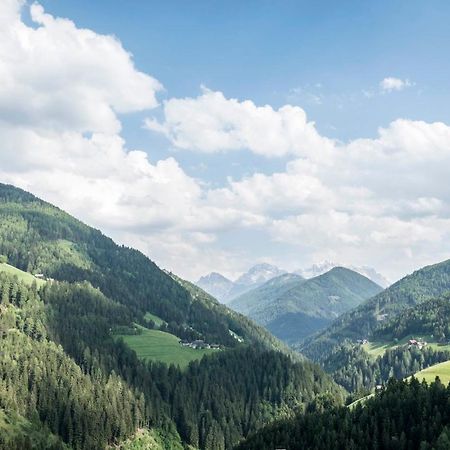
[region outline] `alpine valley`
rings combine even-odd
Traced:
[[[7,185],[0,185],[0,296],[1,300],[0,381],[0,448],[24,450],[30,448],[49,449],[160,448],[169,449],[196,448],[212,450],[229,449],[264,425],[282,417],[291,417],[325,395],[341,403],[345,392],[317,365],[294,353],[266,331],[243,316],[227,308],[200,289],[159,268],[140,252],[116,244],[100,232],[85,225],[59,209],[23,191]]]

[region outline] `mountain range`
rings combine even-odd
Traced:
[[[288,272],[274,265],[266,263],[261,263],[251,267],[247,272],[241,275],[234,281],[217,272],[213,272],[200,278],[195,284],[200,287],[223,303],[227,304],[241,295],[260,286],[266,282],[272,279]],[[308,268],[295,270],[291,273],[306,279],[313,278],[323,274],[335,267],[345,267],[368,278],[385,289],[390,284],[387,279],[373,268],[366,266],[357,267],[344,265],[329,261],[322,261],[324,262],[314,264]]]
[[[367,278],[354,271],[340,267],[335,267],[325,273],[307,280],[296,274],[285,274],[270,280],[262,285],[243,294],[230,302],[229,307],[249,317],[265,327],[276,336],[290,344],[297,344],[306,337],[323,328],[340,315],[380,292],[382,288]]]
[[[368,266],[360,266],[348,265],[330,261],[326,260],[319,263],[316,263],[307,268],[303,269],[296,270],[294,273],[298,274],[305,278],[312,278],[323,274],[335,267],[344,267],[354,271],[368,278],[380,286],[384,288],[388,287],[390,284],[389,280],[382,275],[373,268]]]
[[[273,265],[266,263],[261,263],[251,267],[247,272],[242,274],[234,281],[233,281],[218,273],[214,272],[200,278],[195,284],[200,287],[223,303],[227,304],[233,299],[242,294],[261,285],[267,281],[285,273],[285,271]]]

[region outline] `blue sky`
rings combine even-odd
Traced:
[[[30,190],[112,235],[116,240],[140,248],[162,266],[191,279],[215,269],[233,277],[254,263],[268,261],[290,270],[328,259],[357,266],[372,265],[393,280],[418,267],[450,257],[450,196],[446,172],[450,161],[449,75],[450,3],[443,1],[312,2],[288,1],[184,1],[44,0],[34,5],[16,0],[6,0],[0,7],[0,71],[8,82],[0,90],[0,138],[9,145],[0,154],[0,179]]]
[[[241,99],[251,99],[258,105],[269,104],[277,108],[285,103],[296,104],[304,108],[322,134],[345,141],[359,137],[374,137],[379,126],[387,126],[393,119],[402,118],[450,122],[448,75],[450,71],[450,60],[444,53],[443,44],[450,41],[450,5],[445,1],[379,1],[375,2],[297,1],[133,1],[101,0],[95,1],[45,0],[40,3],[54,15],[71,18],[78,26],[92,29],[100,33],[116,35],[128,51],[132,52],[138,69],[150,74],[162,82],[166,90],[159,98],[197,96],[201,85],[224,92],[226,96]],[[235,173],[239,176],[257,168],[266,173],[280,168],[285,161],[273,161],[242,154],[211,159],[191,154],[178,156],[186,170],[195,176],[199,175],[197,168],[205,162],[201,175],[213,183],[221,183],[229,173],[219,168],[235,163]],[[147,150],[153,161],[171,152],[165,140],[141,130],[142,114],[122,118],[125,127],[123,133],[130,146]],[[362,92],[377,91],[379,82],[386,76],[410,79],[416,86],[393,95],[377,95],[368,99]]]

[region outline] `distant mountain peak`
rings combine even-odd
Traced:
[[[368,278],[372,281],[384,288],[388,287],[391,284],[388,279],[387,279],[373,268],[368,266],[359,266],[347,265],[340,263],[335,262],[328,260],[324,260],[324,261],[312,264],[311,266],[305,269],[300,269],[294,272],[295,273],[300,275],[307,279],[316,277],[325,273],[336,267],[340,267],[348,269],[356,272]]]
[[[252,286],[256,284],[261,284],[271,279],[286,273],[286,271],[268,263],[258,263],[250,268],[250,269],[239,277],[235,282],[236,284],[248,286]]]
[[[251,267],[234,281],[231,280],[217,272],[212,272],[207,275],[201,277],[195,284],[223,303],[227,303],[238,296],[250,289],[257,287],[270,280],[281,275],[286,274],[286,271],[268,263],[262,262]]]
[[[232,281],[218,272],[212,272],[202,277],[201,277],[196,284],[202,283],[208,281],[219,281],[232,283]]]
[[[196,285],[201,288],[214,297],[223,303],[225,301],[234,285],[233,281],[232,281],[221,274],[216,272],[211,272],[210,274],[203,276],[197,281]]]

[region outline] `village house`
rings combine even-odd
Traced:
[[[427,342],[421,340],[411,339],[408,342],[408,348],[415,347],[416,347],[420,350],[427,345]]]
[[[184,340],[179,340],[179,342],[182,346],[191,348],[196,349],[220,349],[220,345],[218,344],[209,344],[207,343],[203,340],[195,340],[191,342],[187,340],[183,339]]]

